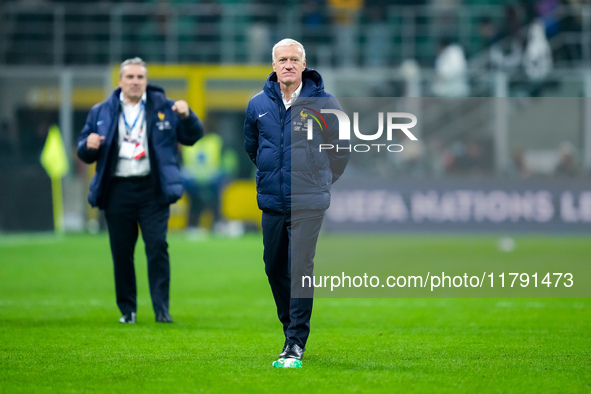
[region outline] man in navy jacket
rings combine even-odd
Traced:
[[[138,225],[141,230],[147,256],[150,293],[157,322],[172,322],[169,309],[170,263],[166,238],[170,213],[169,205],[181,197],[183,191],[177,153],[177,144],[193,145],[203,134],[202,124],[185,101],[173,101],[166,98],[163,89],[147,84],[147,66],[139,57],[124,61],[120,66],[119,86],[107,100],[94,106],[90,112],[78,141],[78,157],[88,164],[96,162],[96,171],[90,185],[89,204],[104,210],[108,227],[114,268],[117,304],[122,314],[119,322],[133,324],[136,320],[136,282],[134,266],[134,250],[138,236]]]
[[[349,141],[340,141],[335,116],[327,116],[328,123],[320,113],[322,108],[342,110],[337,100],[325,91],[322,79],[318,72],[306,68],[305,51],[300,43],[291,39],[283,39],[273,47],[273,71],[268,78],[263,91],[254,96],[248,104],[244,126],[245,150],[257,168],[257,203],[263,214],[262,220],[265,268],[277,308],[278,317],[283,326],[285,341],[279,358],[302,359],[309,333],[313,299],[313,289],[302,287],[301,275],[312,275],[316,245],[325,212],[329,206],[331,185],[342,175],[350,155]],[[333,149],[319,149],[322,144]],[[313,125],[312,134],[306,128]],[[310,122],[312,118],[318,119],[317,123]]]

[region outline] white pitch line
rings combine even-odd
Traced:
[[[0,235],[0,248],[13,247],[41,244],[49,244],[56,243],[65,241],[63,236],[57,236],[53,234],[48,233],[46,234],[31,234],[27,235],[21,234]]]

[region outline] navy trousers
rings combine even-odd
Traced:
[[[297,344],[304,349],[310,332],[310,321],[313,303],[313,289],[303,290],[295,286],[301,286],[301,275],[313,275],[314,258],[318,236],[320,231],[325,212],[324,210],[306,210],[304,211],[295,211],[290,215],[285,215],[263,212],[262,221],[264,251],[263,258],[265,265],[265,270],[276,304],[278,317],[282,325],[287,344]]]
[[[152,302],[155,313],[168,312],[169,308],[170,276],[170,266],[167,239],[166,241],[170,211],[169,205],[158,204],[150,176],[138,178],[114,178],[110,188],[105,213],[109,234],[111,251],[113,260],[117,304],[123,315],[137,311],[137,293],[136,278],[134,266],[134,251],[138,236],[138,224],[145,244],[145,251],[147,258],[149,285]]]

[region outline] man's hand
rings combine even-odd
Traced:
[[[189,106],[187,102],[183,100],[177,100],[172,107],[172,110],[179,115],[182,119],[186,119],[189,115]]]
[[[92,133],[88,136],[86,145],[88,149],[99,149],[101,143],[105,138],[105,136],[100,136],[100,135],[96,133]]]

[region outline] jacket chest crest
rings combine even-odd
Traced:
[[[155,124],[156,129],[163,131],[164,130],[170,130],[172,127],[170,121],[166,118],[166,114],[162,111],[158,111],[157,114],[157,121]]]

